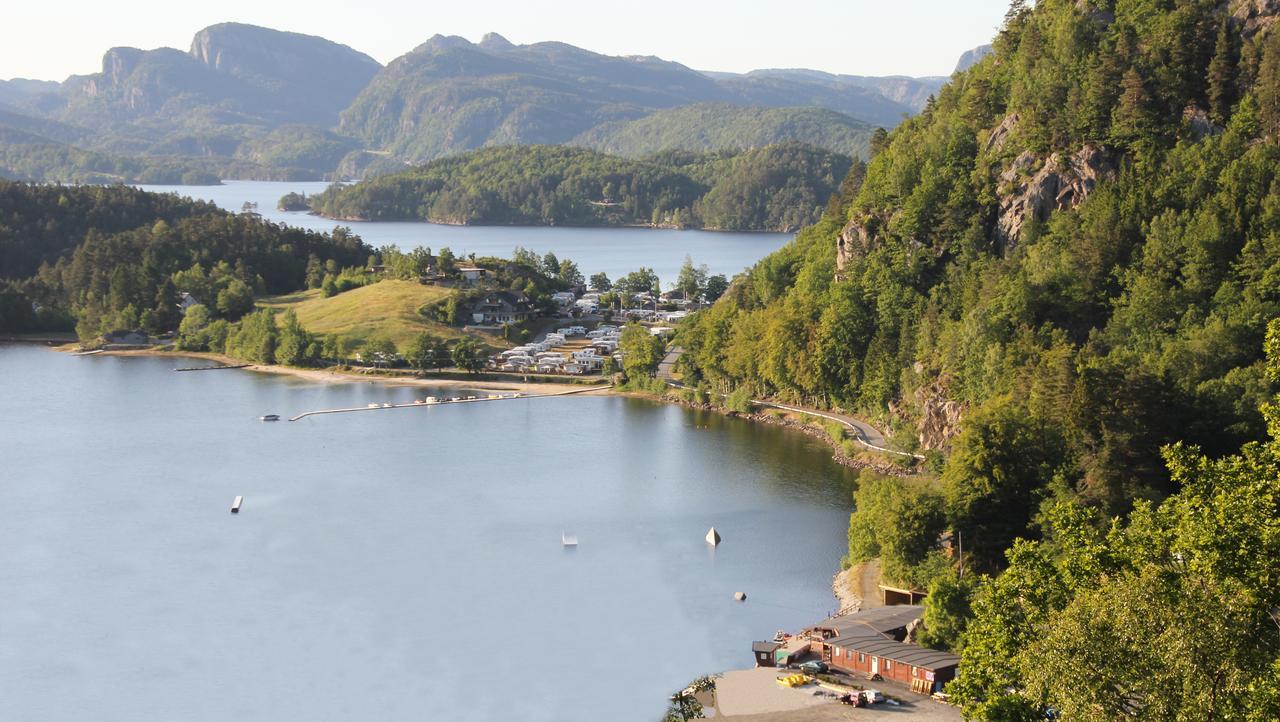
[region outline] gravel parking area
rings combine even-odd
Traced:
[[[881,704],[865,708],[856,708],[840,704],[830,697],[814,695],[815,685],[792,689],[778,684],[775,679],[791,671],[769,667],[726,672],[716,683],[716,717],[731,719],[735,722],[798,722],[812,720],[816,722],[844,720],[918,720],[922,722],[957,722],[962,719],[958,709],[918,695],[902,693],[891,685],[875,685],[879,689],[904,701],[901,705]]]

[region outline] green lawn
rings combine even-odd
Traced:
[[[405,349],[412,338],[424,331],[446,338],[456,338],[464,335],[460,330],[443,325],[420,314],[418,309],[447,297],[452,289],[423,285],[413,281],[385,280],[324,299],[318,289],[260,299],[257,304],[261,307],[283,310],[292,308],[303,326],[312,333],[322,335],[334,334],[345,337],[360,344],[372,336],[382,336],[390,339],[401,349]]]

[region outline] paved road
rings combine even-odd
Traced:
[[[854,438],[863,445],[876,450],[894,454],[909,456],[920,459],[924,457],[890,449],[886,438],[882,432],[864,421],[848,415],[834,412],[817,410],[809,407],[781,404],[763,400],[753,400],[754,404],[771,408],[791,411],[833,420],[843,424],[854,432]],[[682,386],[682,383],[673,378],[674,367],[684,352],[683,347],[673,346],[659,364],[657,371],[657,377],[674,386]]]

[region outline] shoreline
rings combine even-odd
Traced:
[[[541,391],[550,393],[583,389],[585,385],[573,383],[502,381],[478,379],[395,377],[336,370],[332,368],[301,368],[272,364],[250,364],[237,370],[293,377],[317,383],[337,384],[342,383],[374,383],[390,386],[467,388],[502,391]],[[155,349],[133,349],[129,350],[104,350],[98,356],[132,356],[186,358],[214,361],[227,366],[240,366],[244,360],[216,353],[188,351],[170,351]],[[612,391],[584,391],[579,395],[606,395]],[[56,350],[71,352],[71,348],[63,347]]]

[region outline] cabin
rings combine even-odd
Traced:
[[[179,310],[182,315],[185,315],[190,308],[191,307],[200,303],[194,296],[187,292],[183,292],[177,305]]]
[[[102,338],[103,342],[107,344],[120,345],[141,346],[150,344],[150,339],[147,334],[139,330],[116,330],[104,334]]]
[[[497,325],[518,323],[534,318],[535,312],[533,304],[525,294],[508,291],[493,291],[476,300],[471,308],[471,315],[474,323],[480,325]]]
[[[810,651],[818,654],[823,662],[834,669],[866,676],[878,674],[885,679],[899,682],[922,694],[941,691],[944,685],[954,679],[960,658],[951,653],[919,646],[907,640],[924,612],[921,606],[904,604],[894,606],[874,608],[855,613],[831,617],[807,629],[804,634],[810,641]]]
[[[488,270],[477,266],[458,266],[456,270],[466,285],[476,285],[488,277]]]

